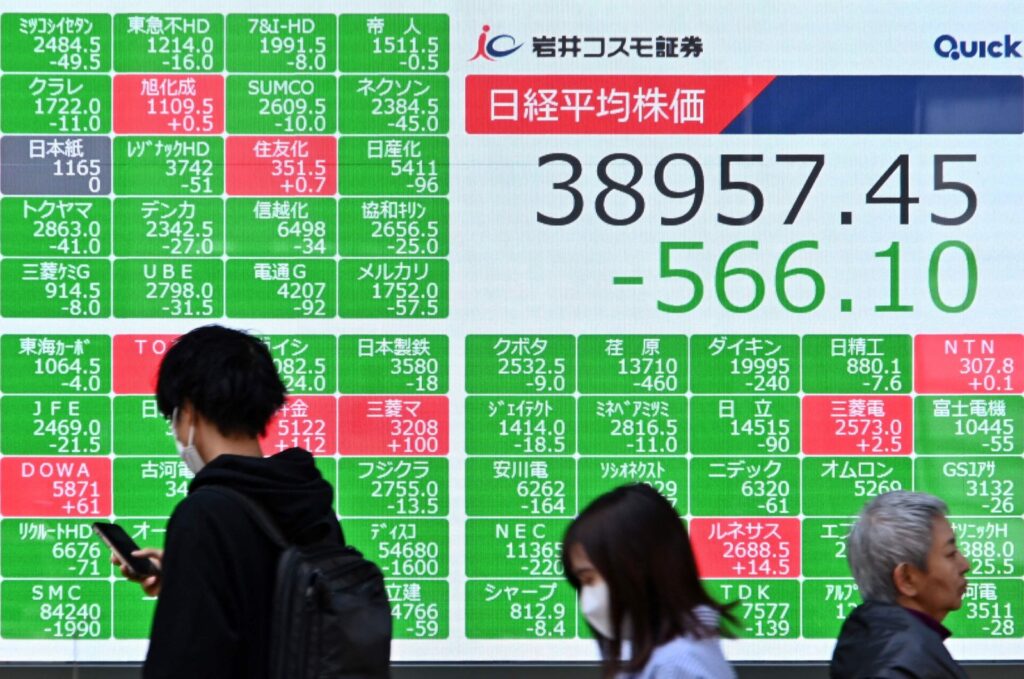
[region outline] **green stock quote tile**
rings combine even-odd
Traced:
[[[106,72],[110,70],[111,58],[111,18],[109,14],[4,13],[0,20],[3,48],[0,52],[0,70],[8,72]]]
[[[691,491],[690,504],[692,514],[702,516],[794,516],[799,513],[801,488],[799,460],[788,458],[751,457],[704,457],[691,459]]]
[[[339,193],[344,196],[446,196],[449,189],[449,141],[447,137],[430,136],[420,137],[379,137],[342,137],[338,140],[339,162],[338,173]]]
[[[113,582],[114,613],[113,619],[113,636],[117,639],[148,639],[150,635],[157,599],[146,595],[139,584],[122,579]]]
[[[224,254],[224,206],[221,198],[118,198],[114,200],[114,254],[118,257],[219,257]]]
[[[352,75],[339,78],[339,131],[343,134],[447,134],[449,130],[449,82],[447,76],[427,75],[402,76],[377,74]]]
[[[610,396],[594,397],[579,398],[579,447],[582,454],[660,455],[671,454],[682,455],[688,450],[687,421],[688,409],[686,397],[676,396]]]
[[[856,585],[852,579],[806,580],[802,583],[803,600],[802,623],[802,636],[806,638],[825,639],[833,639],[837,638],[844,620],[862,601]]]
[[[386,578],[427,577],[447,577],[449,573],[449,524],[447,519],[344,519],[343,525],[346,541],[360,550],[380,567]]]
[[[119,516],[140,517],[169,517],[177,503],[186,497],[193,476],[179,457],[150,456],[146,457],[136,457],[114,458],[113,465],[114,513]]]
[[[334,259],[275,260],[267,259],[229,259],[227,263],[226,303],[228,316],[235,318],[334,318],[337,312],[337,271]]]
[[[66,580],[7,580],[0,583],[0,635],[7,639],[108,639],[111,634],[111,581]]]
[[[0,128],[5,133],[74,134],[108,134],[111,130],[111,78],[106,75],[37,75],[3,75],[0,79]]]
[[[570,518],[576,515],[576,470],[573,458],[539,458],[510,457],[506,458],[468,458],[465,465],[466,481],[466,516],[496,517],[551,518],[559,517]]]
[[[201,259],[119,259],[114,262],[114,315],[119,318],[216,318],[223,316],[224,282],[224,264],[221,260]]]
[[[799,337],[794,335],[693,335],[690,344],[691,368],[691,390],[695,393],[745,393],[749,394],[796,393],[799,389],[800,364]]]
[[[686,460],[678,457],[646,457],[642,459],[625,459],[621,457],[584,457],[578,461],[578,504],[580,511],[600,495],[623,485],[635,483],[645,483],[653,487],[669,501],[682,514],[686,514],[688,507],[688,464]]]
[[[94,534],[91,520],[17,519],[2,519],[0,523],[0,573],[5,578],[105,578],[112,573],[109,550]]]
[[[570,335],[467,335],[466,340],[466,371],[465,380],[467,393],[525,394],[556,393],[571,394],[575,389],[576,358],[574,337]]]
[[[1024,555],[1018,547],[1024,543],[1024,519],[1016,518],[996,518],[969,519],[953,518],[951,522],[957,537],[958,548],[970,563],[970,573],[972,577],[1018,577],[1024,574]]]
[[[466,637],[470,639],[552,639],[573,638],[576,633],[576,593],[564,578],[555,579],[489,580],[468,580],[465,585],[466,617]]]
[[[855,515],[848,518],[833,518],[823,519],[805,518],[801,525],[802,552],[802,575],[809,577],[850,578],[851,574],[847,559],[847,550],[846,539],[856,519]]]
[[[334,394],[336,385],[337,364],[338,360],[336,339],[334,335],[269,335],[260,338],[268,345],[276,368],[289,394]]]
[[[1024,458],[1011,458],[992,456],[988,458],[919,457],[914,462],[915,490],[934,494],[946,502],[952,516],[1001,516],[1021,514],[1021,498],[1017,497],[1021,488],[1021,480],[1024,476]]]
[[[170,432],[169,421],[159,412],[155,397],[118,395],[113,398],[113,450],[116,455],[172,456],[176,454],[176,447]]]
[[[224,139],[219,136],[174,137],[162,136],[119,136],[114,138],[114,162],[119,171],[114,174],[114,192],[120,195],[220,196],[224,190]]]
[[[110,452],[111,410],[110,398],[103,396],[61,397],[57,396],[4,396],[0,401],[0,449],[6,455],[104,455]]]
[[[335,133],[337,117],[337,96],[335,79],[330,76],[293,76],[240,75],[227,77],[226,93],[227,133],[232,134],[247,134],[330,135]]]
[[[337,22],[334,14],[228,14],[227,19],[227,70],[249,72],[334,72],[337,62]]]
[[[339,340],[339,391],[349,394],[442,394],[448,392],[449,344],[447,335],[342,335]]]
[[[1024,450],[1022,431],[1024,427],[1024,396],[987,395],[983,397],[955,396],[917,396],[914,400],[914,450],[919,454],[989,455],[993,454],[1018,455]]]
[[[104,394],[110,391],[111,369],[111,340],[109,335],[79,335],[47,334],[19,335],[7,334],[0,337],[0,390],[8,394]]]
[[[342,72],[370,72],[374,73],[393,72],[446,72],[449,67],[449,17],[445,14],[342,14],[339,18],[339,67]]]
[[[395,639],[446,639],[449,634],[450,623],[449,584],[443,580],[419,580],[389,579],[385,584],[392,610],[393,633]]]
[[[688,381],[688,339],[681,335],[623,335],[615,336],[593,335],[581,335],[578,342],[579,362],[579,392],[587,394],[686,394]]]
[[[808,456],[802,461],[804,483],[803,512],[810,516],[856,516],[865,504],[877,495],[895,490],[912,490],[913,478],[910,458],[895,456],[853,456],[831,457]]]
[[[45,259],[4,259],[0,264],[0,315],[10,317],[35,318],[96,318],[109,317],[111,288],[110,261],[106,259],[49,258]]]
[[[337,251],[337,220],[333,198],[228,198],[227,203],[227,254],[231,257],[314,257],[333,256]]]
[[[798,638],[800,632],[800,582],[785,580],[704,580],[703,583],[708,593],[718,602],[724,604],[736,604],[729,610],[739,624],[733,624],[726,620],[722,622],[724,628],[739,638],[762,639]]]
[[[738,455],[749,454],[796,455],[800,449],[800,401],[798,397],[780,396],[737,396],[733,397],[705,396],[693,396],[690,401],[691,423],[691,445],[693,454],[713,455],[717,454]]]
[[[113,623],[114,627],[113,634],[116,639],[149,639],[157,598],[146,596],[138,584],[119,577],[113,584],[114,610]],[[159,546],[163,544],[167,521],[157,520],[131,520],[119,519],[118,523],[142,546]]]
[[[1019,579],[982,579],[974,578],[969,575],[968,586],[960,609],[950,613],[943,622],[957,638],[977,638],[988,639],[1019,638],[1024,637],[1024,583]]]
[[[572,396],[544,396],[526,397],[504,396],[469,396],[466,400],[466,453],[471,454],[551,455],[556,454],[570,455],[576,451],[576,404]]]
[[[448,460],[441,457],[423,458],[373,457],[344,457],[339,460],[338,480],[340,513],[344,517],[368,517],[399,518],[447,515],[449,503]]]
[[[445,259],[343,259],[339,264],[339,288],[340,292],[339,315],[344,318],[447,318],[449,311],[449,264]]]
[[[561,559],[562,540],[569,523],[565,520],[513,520],[469,519],[466,523],[466,554],[465,561],[467,577],[546,577],[560,577],[564,575]]]
[[[449,203],[447,198],[341,198],[338,209],[340,229],[340,254],[344,256],[365,257],[415,256],[447,256],[449,252],[449,236],[450,228]]]
[[[802,337],[803,391],[807,393],[845,394],[910,393],[912,378],[912,337],[908,335],[806,335]]]
[[[0,221],[3,225],[0,235],[0,254],[7,256],[30,256],[49,257],[72,256],[109,256],[111,249],[111,217],[110,200],[105,198],[36,198],[4,197],[0,202]]]
[[[214,73],[223,71],[225,42],[223,14],[114,14],[114,33],[116,46],[114,50],[114,70],[120,72],[133,72],[154,73],[177,72]],[[135,28],[141,22],[142,29]]]
[[[116,522],[123,527],[126,533],[142,547],[162,548],[165,543],[167,525],[169,520],[168,516],[150,518],[129,518],[119,517]]]

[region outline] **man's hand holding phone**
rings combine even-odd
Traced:
[[[157,573],[152,575],[146,575],[140,574],[133,569],[126,562],[122,561],[116,553],[111,555],[111,561],[114,565],[118,565],[122,574],[128,579],[139,583],[146,594],[153,597],[159,596],[161,585],[162,563],[163,550],[152,548],[136,549],[130,554],[134,557],[144,558],[154,563]]]
[[[128,580],[138,581],[148,596],[158,596],[160,592],[163,550],[157,549],[141,549],[127,533],[117,524],[96,521],[93,525],[94,530],[112,551],[111,562],[119,566],[122,573]]]

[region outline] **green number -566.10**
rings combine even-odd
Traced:
[[[936,308],[946,313],[959,313],[968,309],[976,297],[978,281],[977,261],[972,249],[963,241],[950,240],[939,243],[931,253],[928,270],[928,287],[931,299]],[[813,268],[791,263],[791,259],[801,251],[818,249],[819,241],[805,240],[791,244],[782,252],[775,266],[773,281],[776,296],[782,308],[794,313],[807,313],[817,310],[825,299],[826,284],[823,275]],[[759,241],[745,240],[733,243],[723,250],[716,263],[713,281],[715,295],[722,308],[735,313],[750,313],[761,305],[766,295],[765,277],[754,268],[730,265],[731,257],[743,250],[759,250]],[[670,313],[685,313],[695,310],[704,299],[705,284],[700,274],[691,269],[678,265],[678,252],[703,250],[705,243],[696,241],[667,241],[660,244],[660,278],[683,278],[689,285],[689,295],[683,299],[656,302],[658,310]],[[900,302],[900,243],[895,241],[886,248],[874,253],[874,257],[889,260],[889,298],[887,303],[873,306],[876,312],[913,312],[913,305]],[[953,257],[957,251],[962,255],[966,272],[961,299],[953,302],[944,297],[940,285],[940,268],[948,250]],[[852,307],[852,300],[842,300],[841,309],[848,312]]]

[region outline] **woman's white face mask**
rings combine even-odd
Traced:
[[[584,585],[580,591],[580,606],[585,618],[595,630],[605,637],[614,638],[610,604],[610,598],[607,585],[602,579],[592,584]]]

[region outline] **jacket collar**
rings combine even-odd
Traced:
[[[930,616],[922,612],[910,608],[904,607],[907,612],[917,619],[934,632],[939,635],[940,639],[944,641],[952,636],[952,632],[943,625]]]

